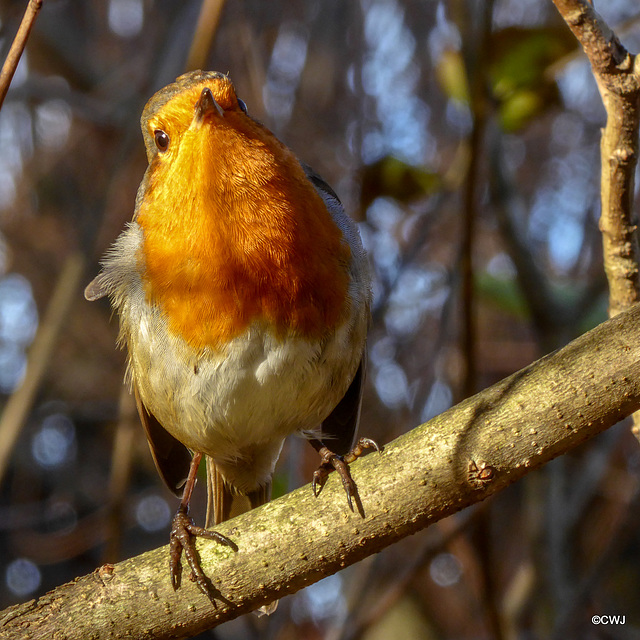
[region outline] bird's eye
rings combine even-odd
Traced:
[[[155,144],[160,152],[164,152],[168,149],[170,140],[168,135],[165,131],[161,130],[155,130],[154,133]]]
[[[246,114],[248,113],[247,108],[247,107],[244,101],[238,98],[237,101],[239,106],[242,111]]]

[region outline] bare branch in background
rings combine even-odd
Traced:
[[[192,41],[184,71],[188,71],[200,68],[204,68],[207,56],[210,50],[220,19],[221,14],[225,4],[225,0],[204,0],[202,5],[195,32]]]
[[[0,482],[1,482],[17,439],[30,411],[41,381],[49,365],[51,357],[69,310],[79,289],[80,282],[84,274],[85,260],[81,253],[77,252],[69,256],[59,277],[46,312],[31,348],[27,363],[25,379],[12,395],[5,406],[0,419]]]
[[[471,80],[470,103],[473,121],[469,142],[470,159],[464,186],[464,206],[461,249],[461,290],[463,345],[463,351],[465,355],[466,369],[461,394],[463,398],[471,395],[477,390],[477,339],[476,296],[474,284],[473,251],[476,239],[475,234],[480,196],[480,174],[484,144],[484,136],[487,118],[487,52],[489,47],[493,9],[493,0],[481,4],[480,37],[474,51],[470,52],[467,63]]]
[[[11,82],[27,42],[28,38],[37,16],[42,6],[43,0],[29,0],[24,16],[1,71],[0,72],[0,108],[1,108],[9,88]]]

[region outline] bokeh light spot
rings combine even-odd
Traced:
[[[430,576],[435,583],[442,587],[449,587],[455,585],[460,579],[462,575],[462,565],[456,556],[450,553],[439,553],[432,561],[429,567],[429,572]]]
[[[170,520],[171,512],[168,504],[163,498],[157,495],[150,495],[141,499],[137,504],[135,514],[137,523],[146,531],[151,532],[157,531],[168,526]]]
[[[141,31],[144,20],[144,13],[142,0],[109,0],[108,18],[109,28],[117,35],[123,38],[129,38],[135,36]]]
[[[40,586],[41,580],[41,573],[37,565],[31,561],[25,558],[19,558],[8,564],[5,574],[5,581],[9,590],[16,595],[21,597],[26,596],[34,592]]]
[[[75,428],[69,417],[64,414],[57,413],[46,417],[43,421],[41,427],[33,436],[31,450],[34,458],[42,467],[53,468],[62,465],[75,455]]]

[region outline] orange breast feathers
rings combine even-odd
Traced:
[[[153,157],[146,178],[146,189],[138,205],[137,220],[143,230],[143,278],[148,302],[159,305],[168,318],[170,328],[198,350],[207,347],[218,349],[245,330],[254,320],[263,321],[280,334],[289,331],[306,338],[320,338],[335,328],[347,314],[349,247],[294,155],[269,132],[238,109],[228,110],[223,101],[224,116],[215,115],[198,126],[191,123],[194,105],[203,87],[195,87],[189,98],[179,94],[149,121],[149,128],[166,130],[171,142],[166,152]]]

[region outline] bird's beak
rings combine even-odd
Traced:
[[[202,91],[200,97],[196,103],[194,113],[194,124],[201,125],[204,121],[205,117],[209,114],[216,114],[224,118],[224,111],[218,102],[214,98],[210,89],[206,87]]]

